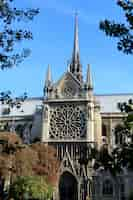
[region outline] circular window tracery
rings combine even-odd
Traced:
[[[85,136],[86,132],[86,119],[84,109],[79,106],[74,105],[70,104],[66,105],[67,104],[53,108],[52,111],[50,113],[50,131],[49,133],[51,138],[65,139],[70,138],[74,139],[78,139]]]

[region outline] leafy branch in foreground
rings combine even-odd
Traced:
[[[29,199],[29,198],[41,200],[42,199],[47,200],[52,198],[53,190],[52,186],[50,184],[46,183],[46,181],[42,178],[38,176],[38,177],[33,176],[25,177],[21,176],[23,177],[17,177],[16,181],[15,181],[11,187],[11,197],[15,198],[16,199]]]
[[[119,110],[123,113],[123,123],[117,126],[114,131],[115,141],[115,148],[114,146],[111,152],[109,152],[108,147],[108,145],[104,145],[101,149],[97,154],[96,159],[94,166],[94,169],[110,170],[111,174],[115,175],[123,171],[123,168],[126,168],[128,170],[133,170],[133,100],[129,98],[128,102],[119,102],[118,105]]]
[[[121,51],[126,54],[133,54],[133,2],[129,0],[117,0],[117,5],[122,8],[122,9],[124,12],[125,21],[127,22],[122,23],[118,23],[114,21],[109,21],[111,20],[105,19],[105,20],[100,22],[99,26],[102,31],[108,36],[113,37],[118,39],[117,46],[118,50]]]
[[[25,93],[21,96],[14,98],[12,96],[11,92],[9,91],[5,92],[1,92],[0,95],[0,99],[1,105],[6,106],[5,109],[6,107],[6,113],[9,114],[14,107],[18,109],[20,109],[22,104],[27,98],[27,93]]]
[[[24,10],[22,9],[18,9],[12,5],[14,1],[15,0],[0,0],[0,25],[1,23],[0,30],[0,67],[1,69],[10,68],[14,66],[14,65],[18,65],[25,58],[29,55],[30,51],[29,49],[23,49],[21,53],[16,53],[15,49],[17,49],[18,48],[14,48],[16,43],[18,43],[24,40],[29,40],[33,39],[33,37],[32,32],[27,29],[19,28],[17,28],[15,29],[14,23],[18,22],[18,26],[21,21],[25,22],[33,20],[35,16],[39,13],[39,9],[28,9]]]

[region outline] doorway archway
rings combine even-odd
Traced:
[[[78,184],[76,179],[72,174],[68,172],[65,172],[61,175],[59,185],[59,190],[60,200],[78,200]]]

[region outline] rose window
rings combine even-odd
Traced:
[[[78,106],[74,105],[60,105],[60,106],[53,108],[50,113],[50,138],[61,139],[66,139],[68,138],[77,139],[85,136],[86,130],[86,124],[85,113],[83,109]]]

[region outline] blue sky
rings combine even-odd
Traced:
[[[27,8],[31,7],[40,8],[40,13],[32,23],[25,24],[25,26],[32,30],[34,36],[34,40],[29,42],[20,43],[19,47],[27,47],[31,48],[32,52],[31,56],[24,61],[20,66],[9,70],[0,71],[0,91],[7,90],[11,90],[14,95],[20,95],[26,91],[28,95],[33,97],[38,96],[42,96],[46,70],[49,63],[51,65],[53,78],[54,81],[58,80],[67,68],[67,61],[71,59],[73,45],[74,27],[74,12],[77,10],[79,14],[79,29],[80,47],[81,61],[83,65],[83,72],[85,77],[87,64],[90,64],[93,76],[95,93],[99,94],[120,93],[132,93],[133,91],[132,85],[133,81],[133,57],[125,55],[117,51],[116,40],[105,37],[104,33],[99,30],[99,21],[106,18],[113,19],[117,21],[123,21],[123,11],[116,5],[115,0],[99,0],[95,1],[85,0],[30,0],[23,0],[20,4],[20,0],[14,0],[19,7]]]

